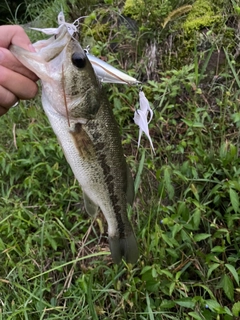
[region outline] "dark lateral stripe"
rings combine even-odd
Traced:
[[[95,144],[97,151],[97,157],[100,164],[103,170],[104,176],[104,180],[107,186],[111,201],[114,211],[117,222],[119,234],[120,239],[125,237],[125,228],[121,215],[121,206],[117,203],[119,203],[119,198],[117,194],[115,194],[114,189],[114,178],[111,174],[111,169],[109,165],[107,163],[107,158],[105,154],[104,155],[105,144],[103,143],[97,143]]]

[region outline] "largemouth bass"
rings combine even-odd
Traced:
[[[86,210],[94,218],[100,209],[108,222],[108,236],[111,253],[114,262],[119,263],[123,257],[128,263],[135,263],[138,258],[138,249],[136,239],[131,225],[127,216],[127,203],[132,204],[134,196],[133,181],[124,156],[118,127],[108,100],[97,78],[85,52],[75,38],[76,35],[70,35],[66,26],[62,25],[59,29],[58,34],[46,40],[37,41],[34,45],[36,53],[27,51],[14,45],[10,48],[11,52],[27,67],[39,76],[42,83],[42,105],[62,148],[66,158],[74,174],[81,186]]]

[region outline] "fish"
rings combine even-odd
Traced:
[[[118,126],[106,93],[97,77],[84,49],[80,45],[76,33],[70,34],[66,25],[62,24],[59,29],[58,33],[46,40],[40,40],[33,44],[36,52],[30,52],[13,44],[9,49],[20,62],[35,73],[41,81],[42,91],[42,105],[62,149],[66,159],[81,187],[86,211],[93,219],[101,211],[106,219],[108,227],[108,237],[111,254],[114,263],[119,264],[123,259],[128,263],[136,263],[139,256],[138,244],[131,224],[128,218],[128,205],[132,206],[134,199],[134,183],[124,155]]]

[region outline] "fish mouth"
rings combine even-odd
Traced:
[[[59,33],[55,35],[46,40],[40,40],[33,44],[35,50],[37,54],[38,54],[42,57],[45,62],[49,62],[53,60],[55,58],[68,46],[72,39],[76,41],[74,37],[73,37],[69,34],[67,26],[63,25],[59,27]]]

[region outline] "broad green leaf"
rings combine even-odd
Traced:
[[[230,145],[230,150],[229,150],[231,157],[231,159],[235,159],[233,158],[237,157],[238,149],[235,145],[231,144]]]
[[[233,122],[236,122],[234,123],[239,122],[240,122],[240,112],[236,112],[238,113],[234,113],[232,116]]]
[[[162,234],[162,237],[165,243],[166,242],[172,249],[174,247],[169,238],[164,234]]]
[[[187,207],[185,202],[179,202],[177,209],[178,215],[182,216],[186,211],[189,211],[188,207]]]
[[[225,266],[231,273],[235,280],[239,287],[239,277],[237,272],[235,268],[235,267],[229,264],[225,264]]]
[[[57,243],[52,237],[50,233],[46,232],[46,237],[54,250],[57,250]]]
[[[181,230],[181,237],[183,242],[190,242],[188,243],[192,242],[192,239],[190,237],[189,232],[188,234],[185,230]]]
[[[207,273],[207,278],[209,279],[210,276],[212,272],[220,266],[220,264],[218,263],[213,263],[210,267]]]
[[[234,288],[233,283],[229,276],[225,274],[224,274],[222,278],[222,285],[224,292],[229,299],[229,300],[233,301],[234,299]]]
[[[205,127],[202,123],[198,122],[193,122],[189,120],[183,119],[182,121],[186,123],[189,127],[201,128],[205,128]]]
[[[229,233],[228,229],[224,228],[221,228],[217,230],[215,234],[219,234],[217,233],[221,234],[225,234]]]
[[[233,315],[231,311],[228,307],[225,306],[224,309],[225,313],[230,316],[234,316]],[[229,319],[229,317],[226,318]],[[231,320],[233,319],[231,318],[230,318]]]
[[[44,146],[40,144],[38,144],[33,147],[37,147],[44,157],[46,157]]]
[[[179,247],[179,243],[173,238],[169,238],[166,234],[162,234],[162,238],[169,246],[173,248],[174,247]]]
[[[169,271],[164,269],[160,271],[160,274],[164,274],[171,279],[175,278],[173,276],[173,274]]]
[[[161,303],[160,308],[163,309],[161,308],[165,309],[169,309],[175,307],[175,302],[171,300],[163,300]]]
[[[123,109],[122,108],[122,104],[119,98],[114,98],[114,108],[118,109],[119,110]]]
[[[195,305],[195,301],[194,303],[191,298],[184,298],[186,299],[181,299],[175,300],[175,304],[176,303],[181,306],[187,308],[194,309]]]
[[[217,301],[212,299],[209,299],[205,301],[206,304],[211,311],[217,311],[215,310],[221,307],[221,306]]]
[[[38,118],[38,115],[36,107],[32,106],[30,106],[27,110],[26,112],[29,118]]]
[[[204,240],[210,237],[212,235],[210,234],[200,233],[202,234],[198,234],[194,236],[194,239],[196,242]]]
[[[152,271],[152,277],[155,278],[156,278],[158,274],[155,268],[153,266]]]
[[[198,191],[195,185],[192,183],[190,186],[191,190],[193,193],[196,199],[199,201],[199,196]]]
[[[198,283],[193,286],[195,287],[200,287],[204,289],[209,295],[212,299],[214,302],[215,300],[214,299],[215,297],[213,293],[209,288],[208,286],[202,284],[202,283]],[[211,302],[211,299],[210,300]]]
[[[203,320],[203,318],[196,312],[189,312],[188,315],[192,317],[194,319],[199,320]]]
[[[169,295],[172,296],[172,294],[175,288],[175,282],[172,282],[169,287]]]
[[[235,190],[230,188],[229,192],[230,196],[230,200],[233,208],[236,214],[239,210],[239,196],[237,192]]]
[[[237,317],[239,317],[240,315],[240,301],[239,301],[235,303],[234,304],[232,310],[233,315]]]
[[[143,268],[140,274],[142,275],[143,274],[147,272],[152,269],[152,266],[147,266],[143,267]]]
[[[175,224],[172,228],[172,236],[174,239],[176,235],[183,227],[183,225],[177,224]]]
[[[162,224],[171,226],[175,224],[174,220],[170,218],[165,218],[161,220],[161,222]]]
[[[226,248],[223,246],[224,247],[220,246],[216,246],[212,248],[211,251],[211,252],[222,253],[220,252],[225,252]]]
[[[193,221],[194,227],[196,230],[199,226],[201,219],[201,211],[197,208],[194,212],[193,217]]]

